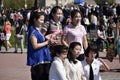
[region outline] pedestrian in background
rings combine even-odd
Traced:
[[[21,53],[25,52],[24,51],[24,33],[23,35],[24,31],[23,21],[19,20],[16,24],[15,27],[15,32],[16,30],[15,34],[14,38],[15,36],[15,53],[19,52],[18,51],[18,45],[20,40]]]
[[[51,59],[50,52],[48,46],[50,43],[51,42],[49,38],[49,40],[45,40],[45,39],[44,35],[40,32],[40,28],[43,26],[41,26],[44,22],[44,17],[45,19],[44,12],[42,12],[32,11],[30,17],[28,31],[28,42],[27,57],[27,65],[30,66],[31,66],[31,76],[32,80],[48,80],[48,76],[49,70]]]
[[[119,64],[120,62],[120,17],[118,17],[117,21],[117,25],[115,29],[115,36],[114,47],[116,48],[118,56],[119,56]]]
[[[6,43],[7,49],[12,47],[12,46],[9,40],[10,40],[11,34],[11,23],[8,21],[6,21],[4,25],[4,27],[6,35]]]

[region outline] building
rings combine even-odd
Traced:
[[[74,0],[37,0],[37,4],[40,5],[41,9],[43,7],[45,7],[53,5],[63,5],[70,4],[74,4]],[[84,0],[86,3],[91,4],[96,4],[94,0]]]

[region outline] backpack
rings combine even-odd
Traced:
[[[5,41],[6,37],[5,36],[5,32],[1,30],[0,33],[0,41]]]

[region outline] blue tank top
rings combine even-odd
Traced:
[[[51,60],[50,52],[48,46],[47,45],[38,49],[34,49],[31,43],[30,36],[33,35],[37,38],[37,43],[41,43],[45,41],[45,38],[43,34],[38,30],[33,27],[30,27],[29,31],[28,29],[28,43],[27,56],[27,65],[32,66],[37,64],[40,63],[50,62]]]

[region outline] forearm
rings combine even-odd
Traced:
[[[68,47],[69,47],[69,44],[65,41],[65,37],[63,36],[62,35],[61,42],[62,44]]]
[[[103,65],[102,65],[106,70],[110,70],[109,66],[101,59],[99,59],[100,61]]]
[[[83,43],[84,49],[87,49],[88,45],[88,44],[86,36],[84,36]]]
[[[49,44],[50,42],[50,40],[45,41],[41,43],[38,43],[36,38],[33,36],[31,38],[31,42],[34,49],[37,49],[45,46]]]

